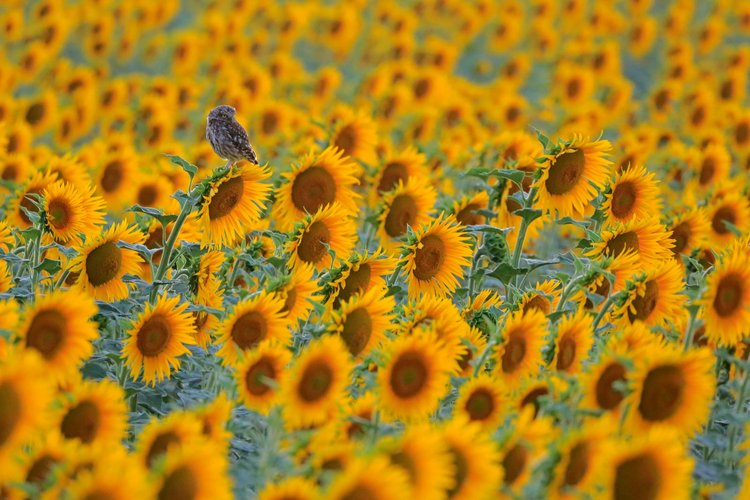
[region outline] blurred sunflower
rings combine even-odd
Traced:
[[[338,202],[321,208],[313,215],[306,216],[302,224],[297,226],[294,232],[290,234],[285,250],[290,253],[288,265],[292,269],[299,263],[304,263],[312,265],[319,271],[334,264],[334,258],[329,253],[329,249],[339,259],[346,258],[351,252],[356,242],[357,235],[355,223]]]
[[[663,326],[670,322],[674,322],[683,309],[687,298],[682,293],[684,286],[684,273],[677,260],[671,259],[637,277],[626,286],[627,297],[618,311],[614,311],[614,315],[620,315],[626,324],[631,324],[637,321],[641,321],[650,326]]]
[[[381,343],[386,337],[386,331],[390,329],[391,320],[395,317],[392,313],[396,305],[394,297],[386,295],[386,288],[372,287],[368,291],[341,302],[338,308],[330,310],[327,320],[329,333],[340,336],[351,354],[356,357],[364,357]]]
[[[496,361],[495,372],[498,377],[511,384],[515,384],[524,377],[535,374],[542,362],[542,347],[544,343],[544,338],[547,334],[546,326],[547,322],[546,316],[538,310],[532,309],[528,312],[518,311],[507,318],[503,327],[502,340],[495,350]]]
[[[232,498],[231,482],[228,472],[229,465],[222,451],[209,442],[194,441],[166,454],[162,470],[160,470],[155,484],[156,498],[166,499],[190,498],[196,500],[228,500]]]
[[[384,457],[376,455],[370,458],[358,458],[354,460],[340,472],[334,478],[327,491],[325,497],[334,500],[344,500],[358,498],[365,498],[373,500],[388,500],[396,498],[409,498],[411,493],[409,480],[407,474],[402,468],[392,464]]]
[[[30,195],[41,195],[45,188],[57,180],[53,174],[37,171],[30,176],[17,190],[12,197],[5,213],[5,221],[14,228],[24,229],[31,226],[31,220],[26,212],[37,213],[38,209],[35,204]]]
[[[551,364],[556,370],[570,374],[580,373],[583,361],[587,359],[594,342],[593,319],[582,309],[578,309],[575,313],[569,314],[558,320],[555,341],[555,354]]]
[[[455,405],[456,411],[456,417],[481,424],[484,429],[490,431],[496,428],[507,415],[507,408],[504,393],[501,389],[499,382],[488,374],[481,374],[469,380],[461,389]]]
[[[151,385],[170,377],[173,371],[180,369],[179,355],[191,353],[186,346],[195,344],[195,328],[192,315],[186,311],[188,305],[187,301],[180,304],[180,297],[170,297],[163,293],[154,304],[148,303],[142,313],[131,323],[122,351],[122,357],[129,368],[132,378],[137,378],[143,368],[143,380]]]
[[[93,299],[75,290],[59,291],[37,295],[33,303],[28,304],[25,309],[23,322],[17,332],[17,338],[28,349],[38,352],[43,358],[48,374],[59,382],[70,379],[76,375],[79,367],[93,352],[92,342],[99,337],[98,324],[91,319],[99,312]]]
[[[706,338],[717,344],[726,346],[733,345],[744,338],[750,331],[748,327],[750,323],[750,255],[746,252],[735,252],[717,264],[715,269],[706,279],[706,290],[701,300],[702,310],[702,315],[706,330]]]
[[[611,144],[605,140],[588,141],[577,135],[570,140],[557,145],[547,157],[547,162],[542,168],[542,175],[533,185],[538,191],[537,207],[554,214],[557,213],[559,217],[570,216],[581,216],[585,211],[586,206],[597,196],[597,190],[602,190],[607,180],[611,163],[605,156],[611,148]]]
[[[520,305],[520,309],[525,313],[532,310],[536,310],[541,312],[546,315],[552,312],[556,306],[562,290],[560,281],[555,279],[550,279],[540,283],[537,283],[531,291],[525,293],[521,299]]]
[[[596,364],[588,366],[585,374],[581,379],[581,384],[584,389],[584,399],[581,403],[583,407],[619,414],[623,401],[627,395],[626,385],[632,376],[632,361],[615,352],[605,352]]]
[[[647,217],[661,211],[661,204],[659,187],[653,173],[649,173],[643,166],[632,166],[617,173],[614,180],[610,186],[611,191],[607,193],[601,206],[609,225],[614,225],[618,223],[626,223],[634,219]]]
[[[706,243],[710,229],[706,211],[703,207],[689,209],[672,219],[667,230],[672,232],[670,236],[675,242],[672,251],[676,256],[681,255],[691,255],[693,251],[699,248]]]
[[[605,418],[586,422],[579,428],[573,430],[561,440],[559,446],[561,459],[555,471],[554,489],[550,492],[553,498],[568,499],[576,498],[576,495],[592,492],[600,469],[600,462],[606,450],[607,440],[611,436],[615,434],[615,426],[611,419]]]
[[[281,395],[284,408],[283,413],[286,424],[291,428],[298,428],[322,423],[343,399],[350,380],[350,374],[352,367],[348,352],[340,337],[327,335],[320,339],[313,341],[293,363],[291,368],[285,372],[281,382]]]
[[[383,347],[387,360],[385,366],[378,371],[378,380],[380,407],[390,418],[404,420],[421,420],[437,409],[440,399],[446,393],[451,367],[451,361],[439,347],[434,336],[425,334],[398,337]]]
[[[278,297],[283,300],[284,304],[281,311],[285,313],[291,327],[296,326],[299,320],[309,317],[314,308],[314,304],[319,300],[314,295],[319,290],[314,279],[314,267],[310,265],[299,265],[286,276],[282,282],[272,289],[273,293]]]
[[[284,371],[291,359],[291,353],[286,347],[272,340],[265,340],[246,352],[236,370],[235,375],[239,390],[240,398],[245,406],[264,414],[268,412],[269,408],[278,401],[278,385]]]
[[[383,195],[381,204],[379,208],[378,225],[377,233],[382,246],[389,250],[394,250],[400,245],[402,237],[406,235],[409,228],[417,228],[431,221],[430,212],[433,208],[437,195],[434,189],[417,178],[412,178],[405,184],[399,182],[393,190]]]
[[[162,418],[154,417],[142,428],[138,435],[134,452],[138,457],[143,467],[151,470],[158,469],[167,454],[193,442],[202,440],[202,434],[201,423],[189,413],[179,411],[175,411]]]
[[[452,476],[453,465],[451,456],[439,432],[435,429],[427,425],[408,426],[400,438],[387,437],[377,444],[379,452],[389,458],[392,466],[402,469],[407,474],[414,498],[423,498],[427,500],[436,500],[444,497],[444,492],[452,486],[454,480]]]
[[[76,471],[70,483],[65,485],[65,489],[73,499],[99,498],[106,498],[112,500],[128,500],[136,495],[140,498],[144,498],[153,494],[152,488],[142,467],[137,463],[132,455],[117,451],[103,452],[96,456],[94,468],[84,467]]]
[[[129,294],[129,285],[121,279],[128,274],[139,276],[141,270],[141,264],[143,260],[137,252],[117,246],[118,242],[124,242],[132,245],[144,243],[145,237],[136,227],[128,227],[127,222],[123,221],[118,224],[114,224],[100,235],[84,242],[78,249],[79,255],[73,258],[70,263],[70,273],[78,276],[75,286],[82,291],[99,300],[115,301],[126,298]]]
[[[307,215],[315,214],[328,205],[338,202],[346,214],[357,214],[359,196],[353,189],[359,182],[357,175],[357,166],[351,159],[346,157],[341,149],[330,147],[319,153],[310,152],[288,173],[281,175],[285,181],[276,191],[276,199],[273,210],[274,218],[282,230],[288,231]]]
[[[116,212],[131,203],[133,194],[132,189],[134,182],[138,175],[138,158],[136,153],[128,150],[111,151],[105,156],[97,170],[98,174],[96,186],[112,211]]]
[[[713,248],[721,249],[727,247],[738,235],[736,231],[743,235],[750,231],[750,203],[747,198],[742,196],[737,193],[728,193],[726,196],[712,201],[707,208],[707,215],[710,221],[709,242]],[[730,223],[733,227],[726,225]]]
[[[602,241],[593,243],[592,249],[587,256],[611,256],[616,257],[628,251],[634,251],[638,256],[638,268],[643,269],[648,269],[671,257],[674,242],[665,227],[654,218],[645,218],[641,219],[633,219],[630,223],[618,225],[611,229],[602,231]]]
[[[315,500],[320,497],[317,485],[312,481],[303,477],[296,476],[287,478],[277,482],[269,483],[260,490],[258,494],[258,500]]]
[[[429,179],[429,171],[427,167],[427,160],[425,156],[412,147],[408,147],[405,149],[397,152],[390,150],[386,155],[383,163],[378,169],[371,183],[376,188],[373,192],[373,202],[377,195],[380,196],[395,189],[400,183],[406,185],[410,179],[418,179],[420,180]]]
[[[236,166],[229,172],[212,181],[208,192],[204,195],[197,213],[195,217],[203,229],[201,248],[210,245],[229,245],[238,238],[244,237],[247,228],[258,220],[271,189],[269,184],[262,182],[270,177],[270,173],[266,168],[243,161]]]
[[[244,353],[255,347],[263,340],[275,340],[284,345],[288,343],[291,337],[289,329],[289,322],[282,310],[285,303],[277,296],[264,291],[251,298],[239,302],[218,326],[216,343],[222,344],[216,353],[222,359],[222,363],[229,366],[237,366]]]
[[[486,217],[477,212],[481,210],[489,210],[489,194],[485,191],[481,191],[471,196],[468,196],[454,202],[452,209],[452,213],[460,224],[465,226],[485,224]]]
[[[462,267],[469,266],[472,253],[468,237],[457,223],[453,217],[441,216],[422,226],[407,237],[399,264],[403,266],[407,274],[409,297],[417,297],[422,294],[444,296],[453,292],[458,286],[458,280],[463,274]]]
[[[386,277],[393,273],[395,265],[395,260],[380,248],[374,252],[354,253],[336,269],[329,273],[330,278],[324,285],[323,290],[327,304],[334,308],[338,308],[341,302],[368,291],[372,288],[386,285]]]
[[[106,379],[99,381],[83,381],[75,383],[67,396],[59,399],[62,404],[57,415],[57,420],[59,431],[64,438],[70,440],[78,440],[82,445],[97,446],[118,445],[126,435],[127,427],[127,411],[124,390],[116,383]]]
[[[439,430],[453,462],[453,479],[451,487],[446,490],[448,498],[467,499],[491,497],[496,494],[500,484],[502,476],[499,451],[488,433],[484,432],[478,423],[470,422],[460,418],[455,418]]]

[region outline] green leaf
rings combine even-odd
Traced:
[[[163,225],[165,226],[177,219],[177,215],[164,214],[162,210],[150,207],[144,207],[137,204],[130,207],[127,211],[137,213],[141,213],[152,217],[157,220]]]
[[[526,172],[519,170],[503,169],[493,171],[492,174],[495,177],[512,181],[514,183],[520,187],[522,187],[522,183],[526,174]]]
[[[176,155],[164,154],[172,163],[178,165],[189,175],[191,182],[199,170],[197,166],[193,165],[182,158]]]
[[[517,215],[521,217],[528,223],[530,223],[542,216],[542,211],[538,209],[524,208],[513,212]]]
[[[38,270],[45,271],[53,275],[60,271],[61,267],[60,260],[45,259],[35,268]]]

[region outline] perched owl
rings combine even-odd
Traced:
[[[220,105],[210,111],[207,118],[206,137],[216,154],[222,158],[232,163],[245,159],[254,164],[258,164],[257,156],[250,142],[246,131],[235,118],[236,112],[235,108],[227,105]]]

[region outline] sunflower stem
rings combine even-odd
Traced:
[[[187,219],[188,215],[192,212],[193,206],[192,201],[186,201],[181,211],[176,220],[163,249],[161,260],[154,276],[153,283],[149,298],[149,302],[153,302],[158,294],[159,283],[163,278],[170,266],[171,257],[173,250],[181,229]]]
[[[599,324],[602,320],[616,299],[620,297],[623,292],[620,292],[613,294],[608,297],[605,302],[602,306],[593,323],[593,328],[595,332]]]
[[[560,299],[556,308],[555,312],[561,311],[566,302],[573,290],[574,286],[581,280],[580,276],[570,280],[563,290]]]
[[[29,242],[30,250],[29,248],[31,267],[31,278],[32,290],[36,290],[39,277],[39,272],[38,268],[40,263],[42,229],[40,228],[37,235]]]
[[[511,262],[512,266],[517,269],[519,264],[529,225],[529,218],[523,217],[521,223]],[[537,188],[532,188],[529,192],[525,199],[525,208],[531,208],[537,193]],[[517,275],[513,280],[516,281]]]
[[[738,417],[744,413],[745,400],[747,396],[748,385],[750,384],[750,370],[744,370],[741,386],[735,403],[734,414]],[[734,421],[731,425],[729,432],[729,438],[728,449],[730,456],[734,454],[740,424]]]
[[[55,282],[52,287],[52,291],[59,289],[65,281],[69,275],[70,271],[71,270],[67,269],[63,271],[62,271],[60,276]]]
[[[688,323],[687,328],[684,339],[683,348],[683,352],[687,352],[690,347],[693,343],[696,328],[695,327],[696,320],[696,316],[695,312],[691,310]]]

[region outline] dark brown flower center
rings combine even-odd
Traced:
[[[115,278],[120,270],[122,261],[122,250],[113,242],[109,241],[102,244],[90,252],[86,259],[86,273],[91,284],[96,287],[107,283]]]
[[[90,401],[83,401],[69,410],[62,420],[61,427],[62,434],[68,439],[78,439],[84,444],[90,443],[96,438],[101,422],[101,415],[98,406],[94,403]]]
[[[692,233],[692,229],[689,223],[686,221],[680,223],[672,229],[672,238],[676,241],[672,250],[674,254],[680,254],[687,249]]]
[[[409,398],[419,394],[425,386],[428,380],[428,370],[425,364],[425,360],[418,353],[412,352],[408,352],[401,355],[394,364],[390,379],[390,386],[394,393],[400,398]]]
[[[165,479],[158,493],[158,500],[193,500],[197,498],[199,493],[198,486],[198,482],[193,472],[187,465],[183,465],[170,473]]]
[[[316,221],[310,225],[303,235],[299,244],[297,252],[301,260],[308,263],[316,264],[327,255],[326,245],[330,244],[331,235],[327,225],[322,221]]]
[[[590,443],[586,441],[580,441],[571,448],[569,454],[569,460],[564,473],[563,485],[568,486],[574,486],[580,483],[585,476],[589,469]]]
[[[52,359],[59,351],[63,347],[64,339],[67,330],[65,317],[59,312],[55,310],[43,310],[36,313],[32,320],[27,332],[26,341],[26,346],[36,350],[46,359]]]
[[[559,349],[556,366],[557,370],[564,371],[568,370],[573,364],[576,358],[577,346],[575,340],[569,336],[564,336],[559,342],[558,349]]]
[[[741,122],[736,126],[735,133],[735,140],[738,144],[743,145],[747,143],[750,138],[750,123],[746,122]]]
[[[0,446],[4,445],[13,433],[14,430],[19,423],[22,415],[22,401],[18,391],[11,382],[7,381],[0,384]]]
[[[540,409],[540,405],[539,398],[545,396],[549,394],[549,388],[543,386],[535,387],[524,396],[521,401],[521,409],[527,405],[532,404],[534,407],[534,417],[536,417]]]
[[[534,296],[524,304],[523,309],[524,313],[528,312],[532,310],[537,310],[545,314],[549,314],[551,311],[551,304],[549,300],[542,295],[538,294]]]
[[[412,196],[408,194],[403,194],[394,198],[390,206],[384,222],[384,227],[385,231],[390,237],[395,238],[401,236],[406,233],[408,225],[413,226],[418,212],[418,208],[416,203]]]
[[[605,248],[607,254],[616,257],[627,251],[639,251],[639,239],[637,233],[632,231],[628,231],[614,237],[608,241]]]
[[[699,183],[704,186],[710,182],[713,178],[716,171],[716,158],[709,156],[704,158],[701,165],[699,175]]]
[[[208,209],[209,219],[214,220],[221,218],[230,214],[234,208],[240,203],[244,192],[244,180],[240,177],[235,177],[226,181],[219,185],[216,192],[210,200]]]
[[[449,445],[448,449],[454,466],[454,485],[448,492],[448,497],[453,498],[462,488],[469,474],[469,463],[463,452],[453,445]]]
[[[637,193],[635,185],[631,182],[624,182],[616,186],[612,195],[611,209],[614,216],[619,219],[623,219],[631,214],[637,198]]]
[[[29,106],[26,112],[25,118],[27,123],[32,126],[40,122],[44,118],[46,109],[44,103],[40,102],[36,102]]]
[[[343,302],[355,295],[368,290],[371,279],[371,266],[367,263],[362,263],[357,270],[352,270],[349,275],[345,280],[343,287],[340,290],[333,304],[336,308]]]
[[[484,223],[484,216],[478,214],[477,210],[481,209],[480,205],[475,203],[470,203],[456,214],[456,218],[459,223],[463,225],[478,225]]]
[[[102,189],[107,193],[111,193],[117,190],[120,186],[124,177],[124,167],[120,160],[112,160],[105,165],[100,182]]]
[[[157,460],[167,452],[170,447],[182,443],[180,438],[174,431],[166,431],[157,435],[157,436],[152,443],[146,455],[146,465],[151,468],[156,460]]]
[[[492,415],[495,407],[495,401],[491,392],[485,388],[478,388],[470,394],[465,404],[465,409],[471,420],[476,420],[480,421],[486,419]]]
[[[507,343],[501,359],[501,365],[504,373],[513,373],[519,368],[526,355],[526,340],[522,332],[514,331],[509,334]]]
[[[399,162],[391,162],[386,164],[381,175],[381,178],[377,187],[378,193],[382,193],[390,191],[396,187],[399,182],[406,182],[409,176],[408,171],[405,165]]]
[[[298,291],[293,287],[286,290],[286,296],[283,308],[282,307],[282,312],[288,312],[294,309],[297,299]]]
[[[712,227],[715,232],[719,234],[725,234],[730,233],[730,229],[724,224],[727,222],[733,225],[736,223],[736,214],[732,207],[728,206],[723,206],[716,211],[712,219]]]
[[[529,454],[526,448],[520,444],[515,444],[504,456],[502,460],[502,465],[505,473],[504,476],[504,483],[507,485],[513,485],[522,474],[526,467],[529,458]]]
[[[255,396],[261,396],[267,393],[271,388],[266,382],[266,380],[276,380],[276,370],[274,364],[270,358],[263,357],[250,367],[245,376],[245,384],[248,391]]]
[[[658,421],[667,419],[674,415],[679,408],[682,401],[686,382],[683,372],[678,366],[667,365],[654,368],[649,371],[643,383],[643,388],[638,409],[642,417],[649,421]]]
[[[22,207],[31,213],[37,213],[38,209],[29,195],[37,194],[41,194],[41,189],[35,188],[28,190],[23,197],[20,203],[20,207]],[[23,221],[27,224],[31,223],[30,219],[25,212],[19,209],[18,213]]]
[[[435,277],[440,271],[444,262],[446,249],[444,243],[440,237],[436,235],[427,235],[421,239],[422,248],[417,248],[415,255],[415,266],[413,272],[414,276],[420,280],[426,281]]]
[[[48,207],[47,220],[55,229],[62,230],[66,228],[70,222],[72,217],[72,209],[66,201],[59,199],[54,199],[49,202]]]
[[[578,185],[583,174],[585,163],[585,156],[583,150],[578,150],[570,152],[564,153],[555,159],[553,164],[549,168],[548,177],[545,183],[547,190],[554,195],[562,195],[568,192]]]
[[[155,357],[162,353],[168,346],[171,335],[171,330],[169,322],[166,317],[160,314],[156,314],[145,321],[137,333],[137,338],[136,342],[139,352],[146,357]]]
[[[350,353],[355,356],[359,355],[366,347],[372,335],[372,320],[368,311],[364,308],[358,308],[347,314],[341,335]]]
[[[138,191],[137,198],[137,203],[142,206],[148,207],[152,207],[156,201],[158,196],[158,189],[153,184],[147,184],[140,187]]]
[[[334,146],[344,151],[344,153],[352,157],[356,151],[358,141],[357,130],[353,125],[349,124],[340,129],[334,140]]]
[[[26,482],[32,483],[40,486],[44,484],[49,477],[54,467],[60,463],[59,459],[53,456],[45,454],[36,459],[28,470],[26,478]]]
[[[744,284],[741,278],[735,274],[728,274],[720,279],[719,283],[713,303],[713,308],[720,317],[725,317],[730,316],[740,307],[744,290]]]
[[[264,315],[257,311],[248,311],[234,321],[231,331],[231,336],[236,345],[243,350],[251,349],[254,347],[266,337],[268,329],[267,321]]]
[[[306,402],[313,403],[323,398],[328,394],[333,382],[333,372],[330,366],[320,359],[311,363],[307,366],[302,374],[298,389],[299,396]]]
[[[408,454],[403,451],[398,451],[389,455],[391,463],[400,467],[405,470],[408,474],[411,482],[414,482],[417,477],[418,472],[413,460]]]
[[[628,316],[631,323],[637,320],[646,321],[656,308],[658,304],[659,292],[657,282],[650,280],[645,283],[645,290],[643,295],[637,295],[628,309]]]
[[[337,189],[335,180],[328,170],[319,166],[314,166],[298,174],[293,181],[291,192],[292,201],[295,207],[299,210],[311,214],[315,213],[322,207],[335,201],[336,197]]]
[[[661,486],[660,468],[659,465],[651,455],[644,453],[625,460],[617,466],[615,473],[614,491],[613,492],[615,500],[629,500],[633,499],[646,500],[653,500],[658,498]]]
[[[617,407],[624,398],[624,394],[613,386],[617,382],[624,382],[626,379],[626,369],[620,362],[612,362],[603,370],[597,381],[595,393],[596,401],[600,408],[607,410],[611,410]]]

